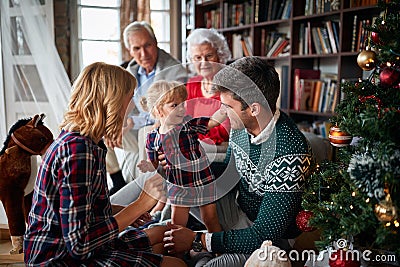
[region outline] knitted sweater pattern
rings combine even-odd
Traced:
[[[230,146],[235,157],[236,167],[241,178],[238,185],[239,194],[237,200],[240,207],[254,224],[248,228],[216,233],[212,235],[212,248],[214,252],[243,253],[251,253],[261,245],[267,239],[276,241],[282,238],[293,238],[299,234],[295,222],[296,216],[301,209],[301,200],[304,182],[309,173],[312,155],[311,148],[304,136],[290,118],[282,112],[273,132],[267,140],[259,145],[251,144],[249,134],[244,130],[231,130]]]

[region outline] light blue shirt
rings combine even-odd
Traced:
[[[144,126],[154,124],[155,120],[151,118],[149,113],[143,110],[143,109],[140,103],[141,98],[146,95],[148,89],[153,82],[154,81],[155,73],[155,68],[154,66],[153,70],[148,74],[147,75],[145,69],[140,66],[138,70],[138,87],[133,97],[133,100],[136,107],[139,112],[139,114],[134,116],[131,116],[134,122],[134,126],[133,129],[138,129],[143,127]]]

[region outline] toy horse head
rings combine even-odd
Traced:
[[[0,153],[0,155],[4,153],[14,145],[15,145],[32,155],[42,155],[47,148],[53,140],[53,136],[51,132],[47,127],[43,125],[44,113],[39,115],[35,115],[32,119],[22,119],[12,126],[5,142],[3,150]]]
[[[0,200],[4,205],[8,221],[12,244],[11,254],[21,253],[23,249],[22,243],[25,230],[25,217],[26,219],[32,202],[32,192],[24,197],[24,190],[28,182],[31,175],[31,161],[32,155],[42,155],[48,147],[53,142],[53,136],[51,132],[47,127],[43,125],[44,113],[27,119],[21,119],[12,126],[4,143],[4,147],[0,152]]]

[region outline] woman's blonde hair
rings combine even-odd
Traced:
[[[127,97],[131,97],[136,87],[137,83],[133,75],[121,67],[100,62],[96,62],[84,68],[72,86],[72,93],[69,101],[68,108],[60,127],[72,131],[78,131],[82,135],[87,136],[95,140],[100,140],[103,136],[115,141],[121,134],[123,123],[121,116],[122,101]]]
[[[181,83],[174,81],[159,80],[153,83],[149,88],[147,92],[145,97],[142,97],[140,102],[144,110],[150,113],[150,115],[157,119],[155,110],[165,104],[177,99],[183,101],[187,100],[187,91],[185,85]]]

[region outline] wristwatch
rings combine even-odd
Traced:
[[[195,239],[192,244],[192,248],[195,252],[199,252],[202,251],[203,247],[201,240],[202,234],[202,232],[197,232],[195,238]]]

